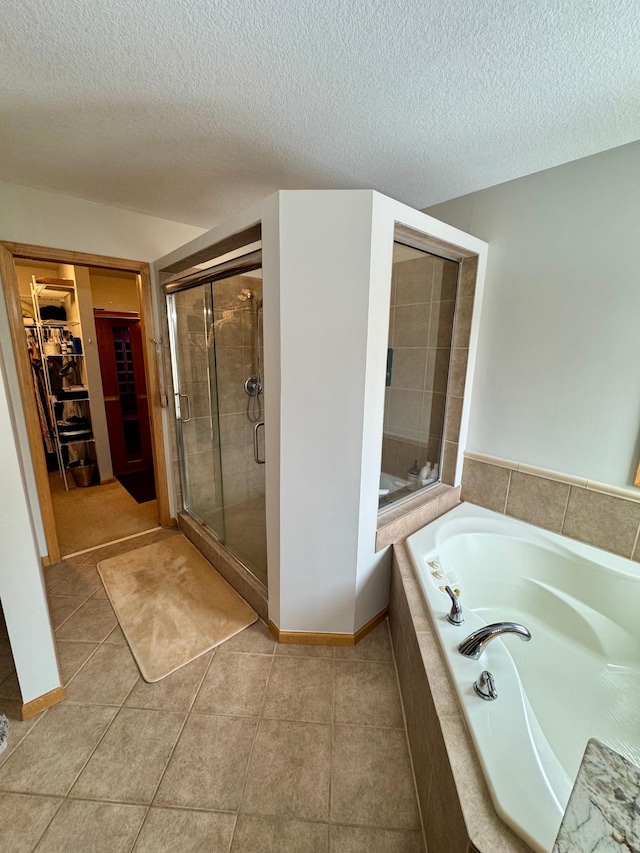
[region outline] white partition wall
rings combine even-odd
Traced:
[[[266,512],[270,618],[282,632],[353,633],[388,605],[390,550],[375,552],[394,228],[397,223],[480,255],[476,300],[480,299],[487,244],[370,190],[356,191],[282,191],[153,265],[159,271],[261,221],[262,230],[265,355]],[[476,329],[472,336],[467,388],[471,388]],[[468,393],[462,418],[461,437],[465,436],[468,411]]]
[[[23,474],[20,466],[16,433],[9,409],[5,402],[6,381],[2,362],[0,359],[0,434],[4,438],[0,444],[0,469],[3,481],[0,493],[0,541],[3,545],[0,560],[0,596],[23,702],[26,704],[61,686],[42,572],[26,495]]]
[[[355,598],[361,546],[360,538],[369,304],[371,294],[372,216],[373,192],[367,191],[280,192],[280,451],[279,602],[274,602],[272,619],[282,631],[354,633],[355,627]],[[386,312],[388,316],[390,273],[390,254]],[[371,468],[379,467],[379,448]],[[384,372],[381,378],[381,393],[384,389]]]

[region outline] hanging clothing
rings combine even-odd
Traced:
[[[42,361],[39,356],[38,348],[32,333],[28,333],[27,337],[35,396],[39,422],[46,453],[50,454],[56,452],[52,434],[54,427],[45,384]]]

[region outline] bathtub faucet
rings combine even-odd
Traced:
[[[532,638],[529,630],[521,624],[513,622],[500,622],[486,625],[470,634],[457,648],[463,656],[478,660],[489,642],[495,638],[508,633],[512,633],[516,634],[524,641],[528,641]]]
[[[450,612],[447,616],[447,620],[452,624],[458,626],[464,624],[463,610],[457,595],[449,584],[444,587],[446,593],[448,594],[451,601],[451,607]]]

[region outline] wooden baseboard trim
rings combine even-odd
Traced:
[[[41,557],[41,562],[42,568],[45,568],[51,565],[51,561],[48,555],[44,557]]]
[[[359,629],[354,633],[354,645],[359,642],[388,617],[388,607],[386,607],[373,617]]]
[[[339,646],[354,646],[383,621],[388,616],[388,608],[384,608],[357,631],[353,634],[348,633],[298,632],[282,631],[269,619],[268,626],[276,641],[283,644]]]
[[[60,686],[46,693],[27,703],[22,705],[22,720],[25,721],[40,713],[50,707],[64,700],[65,698],[65,692],[64,687]]]

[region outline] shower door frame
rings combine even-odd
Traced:
[[[189,400],[189,420],[191,420],[191,399],[185,394],[180,392],[181,385],[178,358],[178,349],[179,339],[178,320],[174,297],[180,292],[199,287],[211,287],[211,281],[203,281],[181,287],[166,288],[166,306],[169,329],[171,367],[174,393],[174,406],[181,487],[182,510],[187,513],[195,520],[207,528],[220,542],[224,544],[224,538],[192,509],[188,508],[185,504],[185,499],[189,492],[189,474],[186,460],[181,397],[187,396]],[[217,447],[218,465],[218,470],[221,470],[221,455],[219,439],[220,431],[218,416],[217,428],[218,432],[218,443]],[[209,374],[211,367],[210,356],[208,354],[208,392],[211,399],[211,378]],[[223,507],[222,478],[220,473],[218,482]],[[211,293],[211,322],[213,326],[213,297]],[[208,324],[205,319],[205,335]],[[210,345],[206,342],[208,351]],[[215,362],[215,350],[213,356]]]

